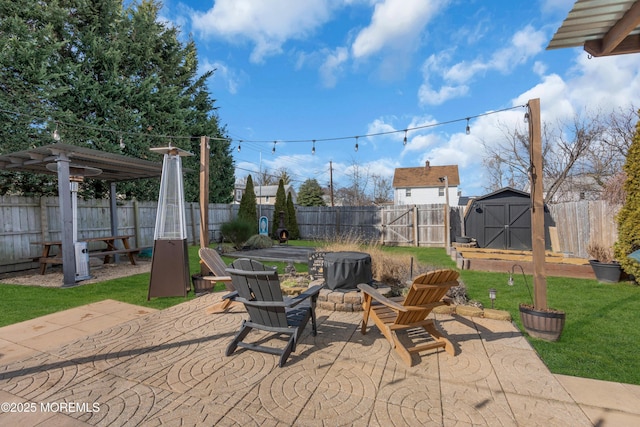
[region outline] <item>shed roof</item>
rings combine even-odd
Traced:
[[[584,46],[585,51],[594,56],[604,56],[620,54],[635,53],[640,52],[640,1],[632,0],[577,0],[561,26],[554,35],[547,48],[551,49]]]
[[[443,183],[440,180],[441,177],[447,176],[449,186],[458,186],[460,183],[458,165],[431,166],[427,161],[425,166],[408,168],[396,168],[394,173],[393,184],[394,188],[438,187],[442,187]]]
[[[55,164],[57,158],[62,154],[67,156],[70,161],[70,169],[77,167],[86,167],[99,169],[102,171],[97,179],[114,182],[156,177],[162,176],[162,167],[161,156],[158,156],[158,162],[154,162],[73,145],[58,143],[50,145],[38,147],[23,151],[0,155],[0,169],[11,171],[27,172],[57,175],[57,168],[47,168],[47,164]]]

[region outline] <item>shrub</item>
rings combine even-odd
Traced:
[[[241,199],[237,219],[250,223],[253,228],[253,232],[258,231],[257,204],[253,182],[251,175],[248,175],[244,192]]]
[[[254,234],[255,230],[253,224],[243,220],[238,219],[222,224],[221,231],[224,238],[232,243],[237,250],[241,250],[249,238]]]
[[[588,246],[586,250],[589,257],[593,259],[602,263],[611,263],[614,259],[613,252],[610,248],[603,245],[599,243],[591,242]]]
[[[261,235],[257,234],[252,236],[246,241],[245,245],[252,249],[260,249],[269,248],[273,246],[273,241],[269,236],[265,235]]]
[[[618,239],[615,245],[615,257],[620,263],[622,268],[626,273],[635,277],[637,282],[640,278],[640,263],[627,256],[640,248],[640,120],[636,125],[636,132],[629,148],[623,169],[626,174],[626,180],[624,184],[624,191],[626,195],[625,203],[618,214],[617,218],[618,228]]]

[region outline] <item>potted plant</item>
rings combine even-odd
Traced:
[[[508,285],[513,287],[514,283],[513,277],[515,268],[519,267],[521,272],[531,300],[531,304],[521,303],[519,305],[520,316],[524,329],[530,336],[548,341],[558,341],[562,333],[564,327],[566,316],[566,312],[550,308],[541,309],[535,307],[533,303],[533,299],[523,267],[517,264],[512,267],[509,278]]]
[[[612,249],[600,243],[592,242],[587,246],[587,252],[590,258],[589,262],[598,281],[606,283],[616,283],[620,281],[622,270],[620,265],[614,258]]]

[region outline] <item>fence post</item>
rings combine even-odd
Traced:
[[[413,205],[413,224],[414,242],[414,246],[418,247],[419,245],[418,238],[419,240],[419,232],[418,228],[419,224],[418,215],[418,210],[417,205]]]
[[[47,202],[46,204],[47,197],[40,196],[40,207],[41,229],[41,240],[44,242],[49,240],[49,225],[47,207]]]

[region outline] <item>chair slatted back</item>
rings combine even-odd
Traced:
[[[226,270],[227,266],[222,259],[216,250],[208,247],[204,247],[199,249],[199,256],[202,261],[209,270],[216,276],[227,276]]]
[[[277,271],[268,268],[258,261],[246,259],[238,259],[231,264],[232,270],[228,271],[232,279],[233,285],[240,297],[248,301],[262,301],[267,302],[276,301],[278,302],[283,301],[283,297],[278,276]],[[287,319],[284,307],[276,307],[270,306],[260,307],[244,304],[252,322],[273,327],[288,327]]]
[[[426,306],[424,310],[404,313],[399,313],[394,323],[401,325],[405,325],[424,320],[432,310],[434,308],[434,304],[442,300],[450,288],[458,285],[457,278],[459,277],[459,273],[453,270],[438,270],[423,274],[415,278],[407,295],[403,303],[404,306]]]

